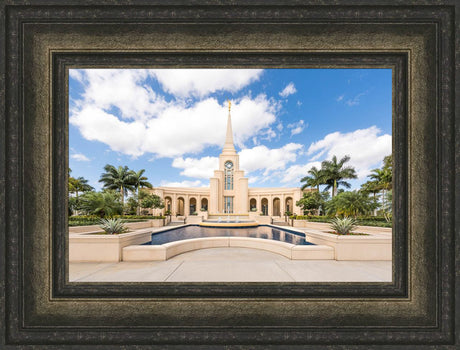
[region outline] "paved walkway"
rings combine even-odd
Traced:
[[[324,260],[291,260],[280,255],[260,250],[244,248],[209,248],[190,252],[178,255],[166,261],[150,262],[89,263],[69,263],[69,281],[74,282],[235,282],[391,282],[392,276],[392,261],[346,261]]]

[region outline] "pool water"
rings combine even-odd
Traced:
[[[215,227],[201,227],[197,225],[190,225],[152,234],[152,240],[144,244],[149,245],[160,245],[166,243],[183,240],[196,238],[215,237],[243,237],[268,239],[299,245],[315,245],[305,240],[305,236],[302,232],[297,232],[271,227],[272,226],[262,225],[255,227],[213,228]]]

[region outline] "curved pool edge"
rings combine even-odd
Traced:
[[[228,247],[239,248],[246,248],[264,250],[284,256],[292,260],[333,260],[335,255],[334,248],[324,245],[296,245],[284,242],[268,240],[259,238],[239,237],[208,237],[204,238],[196,238],[172,242],[159,245],[133,245],[123,248],[122,255],[122,261],[165,261],[180,254],[196,250],[211,248],[224,248]]]
[[[256,222],[238,222],[240,223],[232,222],[202,222],[198,224],[198,226],[205,227],[209,227],[222,228],[220,227],[227,228],[236,228],[255,227],[260,226],[260,224]]]

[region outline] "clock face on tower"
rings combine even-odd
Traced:
[[[231,161],[227,161],[225,164],[225,166],[227,169],[231,169],[233,167],[233,163]]]

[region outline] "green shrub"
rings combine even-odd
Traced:
[[[128,228],[124,225],[124,221],[122,219],[118,218],[112,218],[108,219],[100,219],[99,224],[100,227],[108,234],[120,234],[128,231]]]
[[[350,233],[356,228],[356,223],[357,221],[353,218],[349,217],[339,218],[338,217],[331,220],[331,222],[330,227],[337,233],[342,235],[346,235]]]
[[[165,217],[163,216],[144,215],[114,215],[113,218],[120,218],[126,220],[136,219],[135,220],[141,219],[145,220],[150,219],[161,219]]]
[[[386,227],[391,228],[393,223],[385,221],[385,218],[381,217],[363,216],[365,217],[357,217],[357,225],[367,226],[382,227]],[[313,222],[330,223],[334,217],[330,216],[315,216],[305,215],[299,216],[293,215],[289,217],[291,219],[304,220],[308,220],[309,222]]]
[[[95,225],[99,224],[100,217],[93,215],[88,216],[73,216],[69,217],[69,226],[78,226]],[[125,216],[119,215],[115,215],[111,218],[122,219],[125,223],[132,222],[144,222],[150,219],[164,219],[166,216],[154,216],[150,215],[148,216],[126,215]]]

